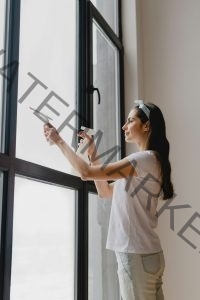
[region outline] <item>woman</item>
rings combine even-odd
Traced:
[[[60,149],[72,165],[79,172],[82,180],[94,180],[99,196],[104,198],[108,197],[112,197],[112,205],[107,242],[107,248],[115,251],[118,264],[118,274],[121,294],[123,300],[164,300],[162,289],[162,276],[164,271],[165,263],[162,249],[159,238],[154,231],[158,221],[156,211],[158,200],[161,194],[164,200],[172,198],[173,194],[173,186],[171,182],[171,168],[169,160],[169,143],[166,136],[165,122],[161,111],[155,104],[149,103],[138,105],[131,110],[126,122],[123,127],[126,142],[135,143],[138,147],[138,151],[117,162],[108,164],[105,168],[101,168],[101,163],[93,158],[92,154],[96,152],[95,146],[90,137],[84,132],[79,134],[82,138],[86,138],[90,143],[88,150],[88,154],[92,161],[90,165],[80,158],[64,141],[57,132],[55,128],[50,128],[47,123],[44,127],[44,132],[47,140],[51,139]],[[106,180],[114,180],[114,183],[110,184]]]

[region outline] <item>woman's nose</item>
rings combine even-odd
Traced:
[[[122,130],[125,130],[126,126],[128,125],[125,123],[122,128]]]

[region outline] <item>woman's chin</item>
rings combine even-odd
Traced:
[[[133,141],[129,138],[127,137],[129,136],[125,136],[125,142],[129,143],[133,143]]]
[[[128,134],[126,135],[125,136],[125,142],[130,143],[134,143],[135,145],[136,142],[133,136]]]

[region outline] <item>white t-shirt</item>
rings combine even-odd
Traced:
[[[160,165],[155,156],[153,151],[148,150],[146,151],[137,152],[128,156],[127,159],[131,161],[137,173],[137,176],[131,176],[128,178],[124,178],[117,180],[114,184],[111,210],[106,248],[114,251],[136,253],[149,253],[158,252],[162,249],[159,238],[154,229],[157,225],[158,221],[156,214],[156,210],[158,202],[158,198],[161,190],[161,178]]]

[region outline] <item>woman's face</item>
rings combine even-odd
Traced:
[[[147,125],[142,123],[140,119],[137,116],[137,110],[133,109],[134,110],[131,110],[129,114],[126,122],[122,128],[124,131],[125,137],[125,141],[131,143],[140,143],[146,136],[146,131]]]

